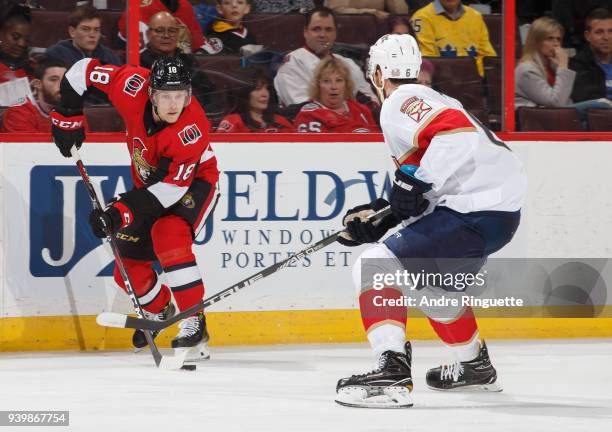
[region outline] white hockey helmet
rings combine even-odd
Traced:
[[[412,36],[405,34],[387,34],[378,39],[375,44],[370,47],[367,76],[381,94],[385,79],[415,79],[418,77],[422,61],[421,54],[417,42]],[[382,83],[379,88],[374,79],[376,71],[379,67],[382,73]]]

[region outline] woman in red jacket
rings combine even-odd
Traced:
[[[239,87],[235,92],[237,106],[234,112],[223,118],[216,131],[236,133],[247,132],[295,132],[293,125],[285,118],[275,113],[276,99],[271,83],[264,70],[254,68],[246,70],[245,85]]]
[[[310,84],[309,93],[311,102],[303,106],[301,110],[296,117],[294,123],[298,132],[356,133],[381,132],[368,107],[352,99],[354,85],[348,69],[343,62],[332,56],[320,62],[315,70],[313,78]]]

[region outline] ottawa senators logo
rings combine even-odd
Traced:
[[[148,180],[152,172],[155,172],[155,167],[151,166],[145,159],[144,154],[147,150],[147,149],[143,142],[140,138],[133,138],[132,159],[140,179],[144,182]]]
[[[187,126],[182,130],[178,134],[184,146],[185,145],[195,144],[203,135],[195,123],[191,125]]]
[[[181,199],[181,205],[189,209],[193,209],[195,206],[195,202],[191,193],[187,192]]]
[[[134,74],[127,79],[123,90],[124,92],[133,97],[135,97],[137,94],[143,87],[146,81],[143,77],[137,74]]]

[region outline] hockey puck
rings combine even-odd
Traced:
[[[181,368],[181,370],[187,370],[192,371],[196,370],[196,365],[183,365]]]

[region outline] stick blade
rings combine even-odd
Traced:
[[[185,351],[177,355],[173,356],[163,356],[162,360],[158,367],[163,370],[179,370],[183,367],[187,353],[187,349]]]
[[[97,324],[101,326],[121,328],[126,328],[126,323],[128,316],[124,314],[112,312],[104,312],[97,315],[96,320]]]

